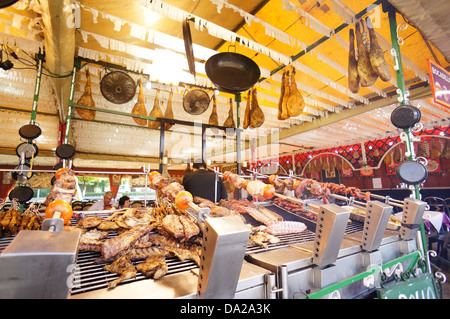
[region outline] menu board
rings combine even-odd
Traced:
[[[450,108],[450,75],[448,71],[436,64],[428,58],[428,63],[430,82],[433,95],[433,101],[440,104]]]

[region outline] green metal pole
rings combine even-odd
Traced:
[[[77,68],[78,67],[74,66],[73,71],[71,82],[70,93],[69,99],[68,108],[65,126],[64,143],[66,144],[68,143],[70,130],[71,118],[73,104],[73,100],[75,87],[75,83]]]

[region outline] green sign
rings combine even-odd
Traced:
[[[413,277],[408,280],[398,282],[387,288],[378,289],[377,294],[378,298],[383,299],[438,299],[434,282],[434,278],[432,274],[426,273],[427,274],[422,274],[416,277]]]

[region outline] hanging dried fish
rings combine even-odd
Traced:
[[[164,116],[160,107],[159,96],[159,88],[156,92],[154,103],[154,105],[149,115],[151,117],[158,117],[160,118]],[[151,128],[156,129],[160,128],[161,123],[159,121],[155,121],[149,120],[148,123],[148,127]]]
[[[164,118],[169,119],[174,119],[174,115],[172,105],[173,92],[171,89],[168,100],[167,107],[164,114]],[[173,125],[169,123],[165,123],[165,130],[169,130]]]
[[[349,33],[349,50],[348,73],[348,86],[351,92],[354,93],[358,93],[359,89],[360,82],[360,78],[358,73],[358,69],[355,50],[354,43],[355,39],[354,30],[350,28]]]
[[[138,100],[136,104],[134,106],[132,110],[132,114],[136,115],[147,116],[147,111],[144,102],[143,90],[141,81],[139,79],[138,81],[139,89]],[[148,120],[135,117],[133,117],[133,120],[139,125],[143,125],[143,126],[147,125],[147,121]]]
[[[232,128],[236,128],[236,126],[234,120],[233,111],[232,98],[230,98],[229,103],[230,105],[229,112],[228,116],[223,125],[225,127]]]
[[[86,69],[86,84],[84,90],[84,92],[80,98],[77,102],[78,106],[79,105],[87,106],[95,108],[95,103],[92,97],[91,88],[90,74],[88,69]],[[82,119],[87,120],[94,120],[95,118],[96,112],[95,110],[91,110],[76,108],[77,112]]]
[[[250,114],[250,124],[249,124],[251,128],[255,128],[259,127],[263,124],[265,120],[265,116],[257,101],[257,93],[256,88],[253,88],[252,91],[251,105]]]
[[[243,128],[243,129],[247,129],[249,127],[250,123],[251,102],[252,94],[251,95],[251,90],[248,91],[246,107],[244,115]]]
[[[289,116],[292,117],[298,116],[303,110],[305,106],[305,103],[303,98],[300,92],[297,88],[295,78],[295,68],[292,67],[292,69],[290,81],[289,97],[287,101],[287,111]]]
[[[377,39],[374,29],[369,17],[366,17],[366,24],[369,32],[370,42],[370,46],[369,57],[372,68],[375,73],[379,76],[381,80],[386,82],[391,80],[391,76],[389,70],[389,66],[386,61],[384,57],[383,51],[379,45]]]
[[[283,107],[283,104],[286,93],[286,75],[287,71],[285,70],[283,73],[282,77],[281,86],[281,92],[278,104],[278,117],[277,115],[278,120],[284,120],[288,118],[287,111],[285,107]]]
[[[360,79],[360,85],[363,87],[367,87],[373,85],[379,76],[373,70],[371,65],[368,51],[363,41],[362,34],[360,28],[360,24],[357,22],[355,26],[355,30],[356,40],[358,51],[358,57],[357,66],[358,72]]]

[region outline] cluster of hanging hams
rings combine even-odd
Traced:
[[[283,120],[300,115],[305,107],[305,103],[302,95],[298,89],[296,84],[295,77],[295,69],[292,65],[283,72],[281,86],[281,92],[279,101],[278,106],[278,120]]]
[[[364,87],[368,87],[374,84],[378,77],[383,81],[387,82],[391,79],[391,75],[389,71],[389,66],[384,57],[383,51],[379,45],[374,29],[368,16],[365,24],[368,30],[370,46],[366,46],[363,39],[362,30],[360,29],[364,29],[364,21],[358,22],[355,25],[355,30],[351,29],[349,31],[349,50],[348,73],[348,85],[351,92],[356,93],[359,91],[360,86]],[[356,36],[356,40],[358,59],[356,59],[355,40],[355,34]]]

